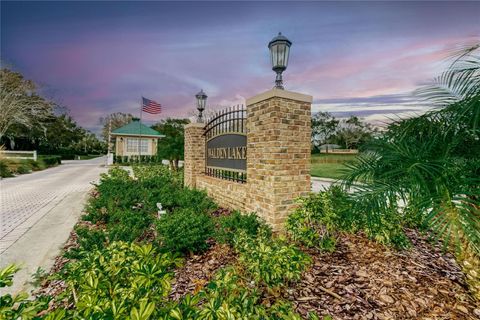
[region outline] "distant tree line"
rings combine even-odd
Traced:
[[[377,131],[371,124],[365,122],[356,116],[351,116],[345,119],[336,119],[330,112],[319,112],[312,115],[312,132],[311,139],[313,152],[319,152],[322,146],[326,146],[323,148],[325,152],[329,152],[329,145],[338,145],[344,149],[358,149],[372,138]]]

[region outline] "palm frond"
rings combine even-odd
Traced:
[[[416,96],[424,99],[437,106],[444,107],[457,102],[474,97],[480,93],[480,56],[477,54],[480,48],[480,44],[475,44],[467,48],[463,48],[461,52],[457,52],[455,58],[448,69],[439,76],[433,80],[431,84],[425,86],[415,91]]]

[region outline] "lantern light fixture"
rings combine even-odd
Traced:
[[[293,43],[280,33],[269,42],[268,46],[270,53],[271,62],[273,71],[276,72],[275,88],[280,89],[284,89],[283,85],[282,72],[286,70],[288,63],[290,48]]]
[[[203,112],[205,109],[207,97],[208,97],[202,89],[200,92],[195,95],[195,96],[197,100],[197,110],[199,111],[198,118],[198,122],[201,123],[203,122]]]

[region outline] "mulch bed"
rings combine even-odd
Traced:
[[[314,259],[312,268],[304,274],[302,281],[284,292],[284,297],[293,302],[295,309],[304,316],[310,311],[315,311],[320,315],[330,315],[335,319],[480,319],[480,310],[468,293],[463,274],[452,256],[443,252],[440,247],[431,245],[426,238],[413,231],[407,231],[413,245],[411,249],[403,251],[392,250],[367,239],[363,236],[347,234],[341,235],[337,251],[332,254],[320,253],[314,250],[306,250]]]
[[[187,294],[192,294],[196,293],[204,287],[212,278],[216,271],[228,265],[233,264],[236,258],[236,255],[233,249],[229,245],[214,244],[207,251],[199,255],[192,255],[187,258],[183,266],[175,270],[175,276],[172,286],[172,290],[169,296],[170,299],[178,300]]]

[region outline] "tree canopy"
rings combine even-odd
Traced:
[[[312,149],[320,150],[320,146],[327,144],[337,144],[346,149],[357,149],[373,137],[374,132],[376,131],[370,124],[363,121],[359,118],[353,115],[348,118],[339,120],[334,117],[330,112],[317,112],[312,117],[312,135],[311,139],[312,143]],[[326,150],[328,153],[328,148]]]
[[[48,122],[53,116],[53,110],[54,104],[40,96],[37,92],[37,86],[31,81],[25,79],[20,73],[12,71],[3,67],[0,71],[1,86],[0,91],[0,139],[6,134],[11,127],[15,125],[27,130],[40,126],[41,127],[44,122]]]
[[[313,147],[319,149],[321,145],[330,143],[337,129],[339,122],[334,116],[327,112],[318,112],[312,116],[312,143]]]
[[[111,125],[111,129],[112,131],[125,125],[131,122],[133,118],[133,115],[129,113],[116,112],[116,113],[109,114],[108,116],[104,118],[100,118],[100,122],[103,126],[102,131],[102,136],[105,142],[107,142],[109,133],[110,123]]]
[[[184,155],[184,125],[189,123],[189,119],[171,119],[169,118],[158,123],[152,126],[152,128],[158,131],[166,137],[159,139],[157,153],[160,158],[169,160],[170,164],[173,169],[178,169],[178,162],[183,159]]]
[[[93,153],[97,154],[103,152],[104,146],[93,133],[89,132],[78,125],[68,114],[68,108],[61,107],[52,101],[46,99],[39,94],[38,88],[32,80],[26,80],[20,73],[4,68],[0,71],[1,78],[0,101],[0,143],[11,149],[22,150],[37,150],[45,154],[66,154]]]

